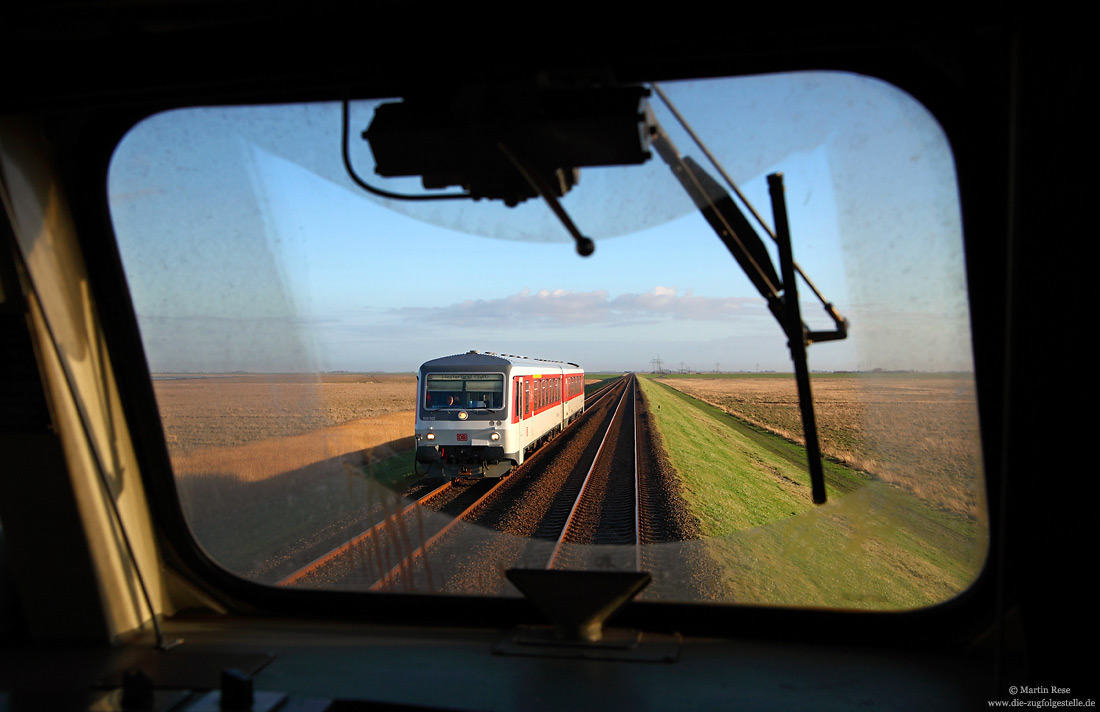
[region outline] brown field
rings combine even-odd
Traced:
[[[328,374],[322,376],[282,375],[157,376],[154,382],[182,507],[199,543],[218,563],[246,577],[272,582],[301,559],[309,560],[358,527],[371,506],[387,493],[385,481],[376,482],[375,463],[411,450],[414,424],[415,376]],[[402,456],[398,464],[412,468],[412,458]]]
[[[207,447],[172,453],[172,464],[177,477],[199,477],[212,474],[229,475],[246,482],[257,481],[316,463],[341,457],[358,466],[369,458],[380,458],[386,452],[395,453],[411,447],[414,411],[410,410],[355,420],[307,433],[254,441],[240,445]]]
[[[413,409],[415,398],[415,376],[411,374],[381,374],[263,375],[178,376],[158,375],[153,382],[172,457],[211,447],[219,448],[299,435]],[[412,435],[412,414],[407,419],[408,426],[402,436]]]
[[[234,502],[223,495],[228,483],[236,485],[277,479],[293,490],[320,479],[343,476],[349,467],[357,471],[374,461],[411,448],[414,421],[415,377],[411,375],[379,375],[327,374],[322,376],[284,375],[158,376],[154,384],[174,470],[185,507],[197,517],[216,516],[221,509],[234,507]],[[284,496],[269,485],[264,492]]]
[[[154,378],[154,388],[176,477],[215,475],[233,477],[242,481],[256,481],[337,457],[362,453],[369,457],[380,457],[386,448],[393,452],[409,448],[413,432],[416,377],[412,374],[233,374],[221,375],[159,374]],[[601,381],[589,378],[587,384]]]
[[[906,490],[941,508],[975,517],[985,510],[981,497],[981,459],[976,400],[971,377],[964,375],[880,374],[842,375],[816,375],[811,381],[823,454]],[[736,377],[722,378],[666,378],[659,381],[717,407],[745,421],[802,444],[801,416],[793,377]]]

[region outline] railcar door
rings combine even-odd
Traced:
[[[512,393],[512,411],[511,424],[519,423],[523,416],[523,377],[517,376],[513,378]]]
[[[523,416],[524,420],[528,420],[532,413],[532,379],[529,375],[524,377],[524,397]],[[525,441],[529,436],[529,423],[523,424],[523,434]]]
[[[564,430],[566,423],[566,381],[563,370],[555,378],[555,396],[559,414],[560,425],[560,429]]]

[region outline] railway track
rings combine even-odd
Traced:
[[[407,533],[407,526],[402,526],[406,519],[412,516],[416,508],[429,506],[434,501],[440,500],[456,489],[452,482],[446,482],[436,487],[428,489],[427,493],[396,511],[384,513],[384,518],[362,532],[278,581],[275,585],[284,586],[296,584],[327,564],[349,554],[354,547],[373,545],[378,552],[384,547],[382,541],[386,536],[402,538],[402,532]]]
[[[636,381],[631,374],[590,397],[585,415],[547,444],[508,477],[465,487],[449,484],[426,493],[366,531],[280,581],[282,585],[418,592],[440,592],[497,595],[513,592],[502,572],[511,567],[588,569],[641,570],[646,563],[642,544],[653,540],[663,514],[646,495],[646,450],[638,441],[639,408]]]
[[[636,404],[636,382],[631,374],[587,473],[563,523],[555,544],[545,568],[641,570],[641,534],[639,516]]]
[[[364,588],[386,576],[395,566],[399,566],[408,559],[408,552],[415,549],[418,543],[434,537],[452,519],[468,509],[470,501],[477,499],[491,485],[487,483],[466,487],[446,482],[418,487],[411,501],[407,499],[379,497],[379,506],[382,510],[380,518],[370,527],[278,581],[279,586],[304,585],[338,585],[343,587]]]

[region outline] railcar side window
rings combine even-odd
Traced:
[[[187,108],[154,115],[134,126],[115,151],[108,178],[111,215],[139,324],[174,472],[174,486],[195,539],[218,565],[250,580],[279,587],[457,595],[519,595],[499,572],[511,567],[647,569],[655,581],[641,596],[652,600],[899,610],[935,605],[963,593],[983,570],[988,534],[957,187],[952,152],[936,119],[912,97],[877,79],[842,73],[810,72],[668,83],[662,88],[705,144],[706,154],[656,98],[649,105],[679,151],[716,178],[728,174],[763,217],[757,229],[776,264],[767,175],[782,173],[795,260],[851,324],[849,339],[809,347],[812,386],[825,458],[826,505],[812,504],[787,341],[765,304],[667,165],[657,155],[641,164],[584,169],[560,204],[597,249],[582,259],[558,218],[537,198],[509,207],[497,200],[411,201],[369,195],[350,178],[342,160],[343,110],[341,103]],[[396,195],[425,193],[419,179],[376,176],[373,148],[360,137],[386,99],[352,101],[348,108],[348,157],[358,176]],[[806,288],[801,309],[811,330],[832,326]],[[489,495],[481,509],[464,513],[453,501],[472,487]],[[562,526],[589,476],[581,520],[574,530]],[[411,565],[399,563],[428,539],[434,543]]]

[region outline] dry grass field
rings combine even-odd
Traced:
[[[413,375],[327,374],[319,377],[300,375],[157,375],[154,384],[182,507],[199,544],[221,565],[246,577],[271,582],[302,558],[308,559],[357,526],[386,491],[385,476],[380,482],[374,464],[411,449],[414,423],[415,379]],[[411,456],[397,459],[411,469]]]
[[[202,376],[165,374],[154,377],[154,388],[172,457],[206,448],[221,448],[298,435],[414,409],[416,377],[411,374],[350,374],[298,375],[239,374]],[[404,435],[412,435],[412,418],[410,414]]]
[[[822,450],[829,456],[921,497],[937,507],[972,517],[982,517],[981,459],[976,400],[971,377],[964,375],[902,374],[816,375],[811,379]],[[722,378],[667,378],[658,380],[700,400],[710,403],[741,419],[801,444],[802,440],[801,416],[793,377],[740,375]]]

